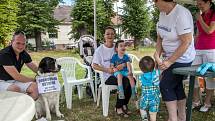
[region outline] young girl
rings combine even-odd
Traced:
[[[113,68],[114,72],[114,76],[118,77],[117,78],[118,84],[118,88],[119,96],[118,94],[119,99],[123,99],[125,98],[124,91],[122,84],[122,80],[123,76],[129,77],[128,78],[130,82],[132,93],[132,99],[134,99],[136,97],[135,86],[134,80],[132,72],[131,61],[128,55],[126,53],[125,55],[126,48],[125,50],[125,45],[124,41],[120,40],[116,42],[115,46],[116,54],[113,55],[111,61],[111,67]],[[124,68],[121,70],[120,71],[117,67],[117,65],[122,64],[124,63],[125,64]]]
[[[155,63],[153,59],[149,56],[145,56],[140,60],[139,65],[140,68],[143,73],[142,75],[141,73],[140,79],[142,88],[142,92],[140,100],[140,110],[142,121],[148,121],[147,116],[146,108],[147,109],[149,110],[150,117],[150,121],[156,121],[156,116],[159,109],[160,100],[159,81],[159,73],[161,73],[157,70],[155,70]]]

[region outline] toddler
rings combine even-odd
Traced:
[[[151,56],[145,56],[140,60],[139,65],[140,68],[143,73],[140,76],[141,85],[142,91],[140,101],[140,110],[142,121],[148,121],[147,117],[147,113],[146,110],[149,110],[150,120],[151,121],[156,121],[156,116],[159,109],[160,99],[159,82],[159,73],[161,73],[157,70],[155,70],[155,63]]]
[[[115,47],[116,53],[112,56],[111,63],[111,67],[113,68],[114,72],[114,76],[118,77],[117,78],[118,84],[118,90],[119,94],[118,95],[119,99],[125,99],[124,90],[122,84],[122,80],[123,76],[129,77],[128,78],[130,82],[132,94],[132,99],[135,99],[136,97],[135,84],[132,72],[131,61],[129,57],[125,52],[126,52],[125,44],[124,41],[120,40],[116,42]],[[124,64],[125,64],[125,65],[122,70],[119,70],[117,67],[117,65]]]

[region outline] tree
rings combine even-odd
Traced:
[[[54,19],[53,14],[53,12],[55,8],[58,4],[60,0],[21,0],[21,2],[19,5],[20,10],[21,10],[18,14],[19,31],[20,30],[24,30],[27,34],[35,37],[36,49],[37,51],[42,49],[41,34],[43,32],[51,31],[56,30],[56,27],[59,23],[61,23]]]
[[[18,9],[17,5],[19,1],[20,0],[1,0],[0,3],[0,48],[4,47],[9,42],[11,35],[11,34],[17,26],[17,16],[16,18],[18,10]]]
[[[152,27],[150,33],[150,37],[155,41],[157,41],[157,33],[156,26],[159,19],[159,11],[157,7],[156,8],[154,4],[153,6],[152,13]]]
[[[122,26],[123,30],[130,34],[130,35],[134,37],[134,49],[137,49],[139,44],[140,40],[148,36],[151,28],[151,23],[148,11],[149,11],[146,6],[146,0],[124,0],[124,5],[123,7],[124,13],[122,17]]]
[[[73,19],[72,22],[72,32],[71,30],[72,37],[74,37],[77,41],[82,35],[86,34],[93,35],[94,19],[93,4],[93,0],[76,0],[73,8],[72,11],[71,15]],[[104,31],[104,27],[111,24],[111,16],[113,16],[112,4],[111,0],[107,0],[105,1],[101,0],[97,0],[96,3],[97,24],[97,40],[102,40],[103,38]]]

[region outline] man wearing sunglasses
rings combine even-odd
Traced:
[[[11,45],[1,50],[0,51],[0,91],[12,91],[26,93],[30,96],[35,100],[36,100],[38,96],[38,92],[36,82],[35,84],[35,79],[33,78],[28,77],[22,74],[20,74],[22,68],[24,64],[34,72],[36,73],[38,69],[37,65],[33,63],[31,58],[29,54],[25,51],[26,43],[26,37],[24,33],[25,32],[17,31],[19,32],[15,32],[12,38]]]

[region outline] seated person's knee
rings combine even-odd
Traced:
[[[21,89],[16,85],[13,84],[9,86],[7,90],[7,91],[20,92],[21,92]]]
[[[32,83],[31,84],[26,91],[34,100],[38,98],[38,93],[37,84],[34,82]]]

